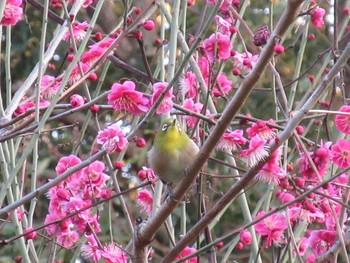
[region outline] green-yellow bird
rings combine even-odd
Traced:
[[[180,127],[179,122],[174,118],[169,118],[164,120],[159,128],[155,137],[152,149],[148,153],[148,159],[150,166],[163,183],[173,185],[177,184],[182,180],[185,168],[186,168],[191,164],[199,150],[198,146],[188,136]]]

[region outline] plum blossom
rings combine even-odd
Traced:
[[[81,246],[81,250],[83,258],[90,260],[94,262],[99,262],[99,261],[101,257],[102,251],[99,247],[98,243],[96,240],[94,235],[92,234],[86,234],[85,237],[86,237],[88,242],[85,244]]]
[[[284,241],[284,230],[286,230],[288,226],[287,218],[286,217],[283,213],[278,213],[278,212],[271,215],[257,223],[254,227],[256,232],[266,238],[265,242],[265,247],[267,248],[274,244],[278,246],[282,244]],[[256,218],[259,219],[258,218],[263,216],[267,213],[264,211],[262,211],[257,214]]]
[[[222,11],[229,11],[229,8],[227,8],[233,4],[233,0],[223,0],[221,4],[220,5],[219,10]],[[217,5],[215,4],[219,1],[217,0],[207,0],[207,3],[209,3],[213,5]]]
[[[350,115],[339,114],[338,114],[336,115],[335,116],[335,125],[339,131],[340,131],[346,134],[350,134]],[[344,105],[338,110],[341,112],[349,113],[350,114],[350,106],[348,105]]]
[[[251,127],[247,128],[247,133],[250,139],[256,135],[265,140],[269,140],[275,137],[276,135],[276,128],[273,128],[267,125],[268,124],[272,125],[276,125],[276,122],[273,120],[271,119],[267,121],[260,120],[256,122],[253,123]]]
[[[203,46],[207,53],[208,60],[211,62],[215,61],[216,59],[223,60],[224,60],[230,57],[230,52],[232,48],[230,37],[226,35],[224,35],[219,32],[215,33],[212,33],[210,37],[205,40],[204,41]]]
[[[77,231],[72,230],[69,228],[67,228],[67,229],[58,233],[57,234],[57,243],[58,243],[62,246],[68,249],[72,247],[78,240],[79,239],[79,235]]]
[[[152,195],[148,190],[144,189],[139,191],[138,192],[136,196],[137,203],[141,210],[143,212],[148,215],[150,215],[152,211],[153,196]]]
[[[215,21],[217,25],[220,32],[226,35],[229,35],[230,33],[231,23],[221,17],[217,15],[215,17]]]
[[[73,94],[70,98],[70,106],[71,104],[72,108],[74,108],[84,105],[85,101],[83,97],[81,95],[77,94]]]
[[[323,143],[322,141],[321,144],[319,148],[314,152],[315,153],[311,152],[308,153],[315,165],[318,170],[319,175],[322,177],[324,176],[329,167],[329,162],[332,157],[332,151],[330,150],[331,142]],[[309,161],[306,154],[304,152],[300,154],[300,157],[298,161],[299,166],[299,170],[300,172],[306,179],[319,180],[316,173],[309,162]]]
[[[141,170],[138,173],[138,177],[142,180],[147,180],[152,181],[156,179],[157,178],[152,168],[150,168],[143,166]]]
[[[113,106],[114,110],[124,110],[130,113],[137,115],[145,112],[149,109],[148,105],[149,101],[144,95],[144,94],[135,90],[135,83],[131,81],[126,81],[122,84],[114,83],[111,88],[111,92],[108,95],[108,103]]]
[[[172,87],[166,94],[163,99],[159,106],[157,108],[156,113],[159,114],[159,115],[169,113],[173,106],[173,102],[172,99],[174,96],[172,92]],[[151,105],[153,105],[161,94],[166,88],[168,85],[168,83],[166,82],[158,82],[153,85],[153,93],[150,102]]]
[[[186,246],[176,258],[178,260],[182,259],[182,258],[194,253],[197,251],[195,248],[193,248]],[[197,263],[197,257],[192,257],[185,261],[187,263]]]
[[[125,263],[129,262],[127,254],[121,249],[119,247],[116,243],[110,243],[105,246],[104,246],[102,252],[101,250],[101,255],[106,262],[109,263]]]
[[[311,17],[311,21],[313,25],[317,28],[320,28],[324,26],[324,20],[323,18],[326,12],[325,9],[318,7],[317,7],[310,12]]]
[[[332,160],[334,163],[334,164],[343,169],[344,169],[350,166],[350,141],[343,139],[339,139],[336,144],[333,145],[331,149],[332,155]]]
[[[321,230],[313,230],[310,235],[308,239],[308,244],[309,246],[315,254],[317,256],[319,256],[323,254],[328,251],[331,246],[335,243],[337,235],[336,231],[334,231],[319,229]]]
[[[52,98],[55,94],[57,91],[61,83],[61,81],[60,81],[53,76],[48,75],[44,75],[42,78],[41,83],[41,87],[42,91],[41,92],[43,97],[46,98]]]
[[[243,137],[243,130],[238,129],[231,132],[228,132],[224,133],[216,147],[217,149],[233,151],[237,151],[242,147],[240,146],[246,144],[247,140]]]
[[[108,175],[104,173],[105,167],[104,163],[100,161],[95,161],[83,169],[83,174],[80,179],[79,181],[75,181],[78,183],[77,187],[80,187],[83,193],[84,193],[83,197],[84,199],[95,198],[101,197],[101,194],[107,180],[109,180],[109,176]],[[77,196],[80,194],[78,193],[75,195]]]
[[[22,0],[4,0],[6,1],[5,8],[3,14],[3,16],[0,22],[0,26],[1,25],[7,26],[14,25],[20,20],[23,13],[22,4]]]
[[[90,71],[90,67],[88,64],[79,62],[79,66],[78,64],[74,66],[74,67],[69,78],[69,83],[72,84],[76,82],[82,78],[81,70],[84,75],[88,74],[88,78],[93,81],[97,79],[97,74],[93,72],[88,72]]]
[[[198,60],[198,65],[201,71],[202,75],[204,79],[208,79],[209,78],[209,74],[210,70],[209,63],[208,59],[204,57],[200,57]]]
[[[268,183],[278,184],[282,179],[286,177],[286,174],[284,170],[280,167],[279,162],[281,154],[281,151],[279,147],[278,149],[274,151],[268,161],[260,170],[256,176],[257,179]]]
[[[197,79],[195,74],[191,71],[187,71],[184,76],[180,79],[179,84],[184,95],[185,94],[186,96],[186,93],[188,97],[193,99],[196,95],[198,90]]]
[[[126,138],[125,139],[125,134],[118,124],[112,124],[103,130],[99,131],[97,137],[96,136],[97,142],[97,143],[102,145],[102,149],[104,149],[109,153],[115,151],[119,152],[123,150],[127,144],[128,142]]]
[[[243,244],[248,245],[250,245],[251,244],[252,236],[249,230],[245,229],[241,231],[240,234],[240,240]]]
[[[184,101],[183,107],[186,109],[188,109],[197,113],[201,113],[203,108],[203,104],[199,102],[198,103],[194,103],[193,99],[189,98]],[[186,121],[187,125],[191,128],[192,128],[195,126],[197,119],[197,117],[191,116],[184,116],[184,118]],[[206,110],[206,115],[208,115],[210,114],[209,110]]]
[[[249,51],[241,53],[237,52],[236,53],[233,58],[235,66],[244,71],[249,72],[255,65],[257,61],[259,56],[257,55],[252,55]]]
[[[216,84],[218,84],[214,86],[213,91],[213,95],[216,97],[224,96],[225,95],[231,91],[233,86],[232,83],[232,81],[228,80],[226,74],[222,73],[217,77]]]
[[[258,162],[262,160],[268,156],[266,141],[262,139],[258,136],[254,136],[250,141],[249,146],[249,148],[240,152],[241,157],[246,157],[248,166],[251,167],[255,166]]]
[[[95,62],[102,56],[105,51],[114,41],[114,39],[112,38],[107,38],[99,42],[89,46],[89,50],[83,53],[81,58],[81,62],[87,64],[87,65],[91,65]]]
[[[14,113],[14,116],[18,116],[27,112],[28,109],[33,108],[35,107],[35,103],[30,101],[26,101],[28,102],[24,102],[20,104],[17,108]],[[28,98],[24,97],[23,96],[22,100],[26,100]]]
[[[82,22],[79,22],[75,21],[72,25],[73,37],[75,41],[80,42],[83,40],[86,34],[86,30],[88,29],[89,25],[86,21]],[[64,36],[63,39],[65,41],[69,41],[71,37],[70,30],[68,30]]]

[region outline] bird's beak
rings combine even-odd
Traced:
[[[172,126],[175,126],[176,125],[176,121],[177,121],[175,118],[172,124]]]

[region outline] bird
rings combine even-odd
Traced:
[[[199,151],[199,148],[193,140],[189,138],[185,131],[182,130],[179,123],[176,118],[166,118],[161,124],[155,136],[152,148],[148,153],[148,161],[150,166],[163,183],[174,188],[184,177],[184,171],[193,161]]]

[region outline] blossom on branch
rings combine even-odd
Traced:
[[[212,62],[218,59],[220,60],[224,60],[230,57],[230,52],[232,48],[230,37],[226,35],[224,35],[219,32],[210,35],[210,37],[205,40],[204,41],[203,45],[207,55],[209,61]]]
[[[265,247],[267,248],[274,244],[278,246],[282,245],[284,242],[284,230],[286,230],[288,226],[288,224],[286,216],[282,213],[277,212],[273,214],[264,219],[257,223],[254,227],[257,233],[265,237]],[[265,211],[261,211],[256,215],[256,219],[266,214],[266,212]]]
[[[86,30],[88,29],[89,25],[86,21],[82,22],[77,22],[77,21],[72,24],[73,38],[76,42],[81,42],[84,38],[86,34]],[[65,41],[69,41],[71,38],[71,33],[69,29],[64,36],[63,39]]]
[[[242,145],[246,144],[247,140],[243,137],[243,130],[238,129],[231,132],[227,132],[223,134],[216,148],[220,150],[238,151],[241,148],[241,144]]]
[[[104,149],[109,153],[115,151],[120,152],[124,149],[128,142],[126,138],[125,139],[125,134],[123,130],[120,128],[118,124],[112,124],[103,130],[99,131],[97,137],[96,136],[97,142],[97,143],[102,145],[102,149]]]
[[[3,14],[3,16],[0,22],[0,25],[9,26],[14,25],[20,20],[23,13],[23,10],[21,6],[22,4],[22,0],[4,0],[6,1],[5,8]]]
[[[173,89],[171,88],[165,95],[160,104],[157,108],[156,111],[157,115],[158,113],[159,115],[169,113],[173,106],[173,104],[172,98],[174,97],[173,93]],[[166,88],[167,88],[168,84],[167,82],[158,82],[153,85],[153,93],[150,102],[150,106],[151,106],[155,103],[158,98]]]
[[[126,81],[122,84],[118,83],[114,83],[111,88],[111,92],[108,95],[108,103],[113,106],[114,110],[123,110],[135,115],[137,115],[148,111],[149,109],[148,102],[149,104],[149,99],[145,97],[143,93],[135,90],[135,83],[131,81]]]
[[[340,114],[336,114],[335,117],[335,125],[339,131],[340,131],[346,134],[350,134],[350,115]],[[338,111],[350,114],[350,106],[348,105],[342,105]]]

